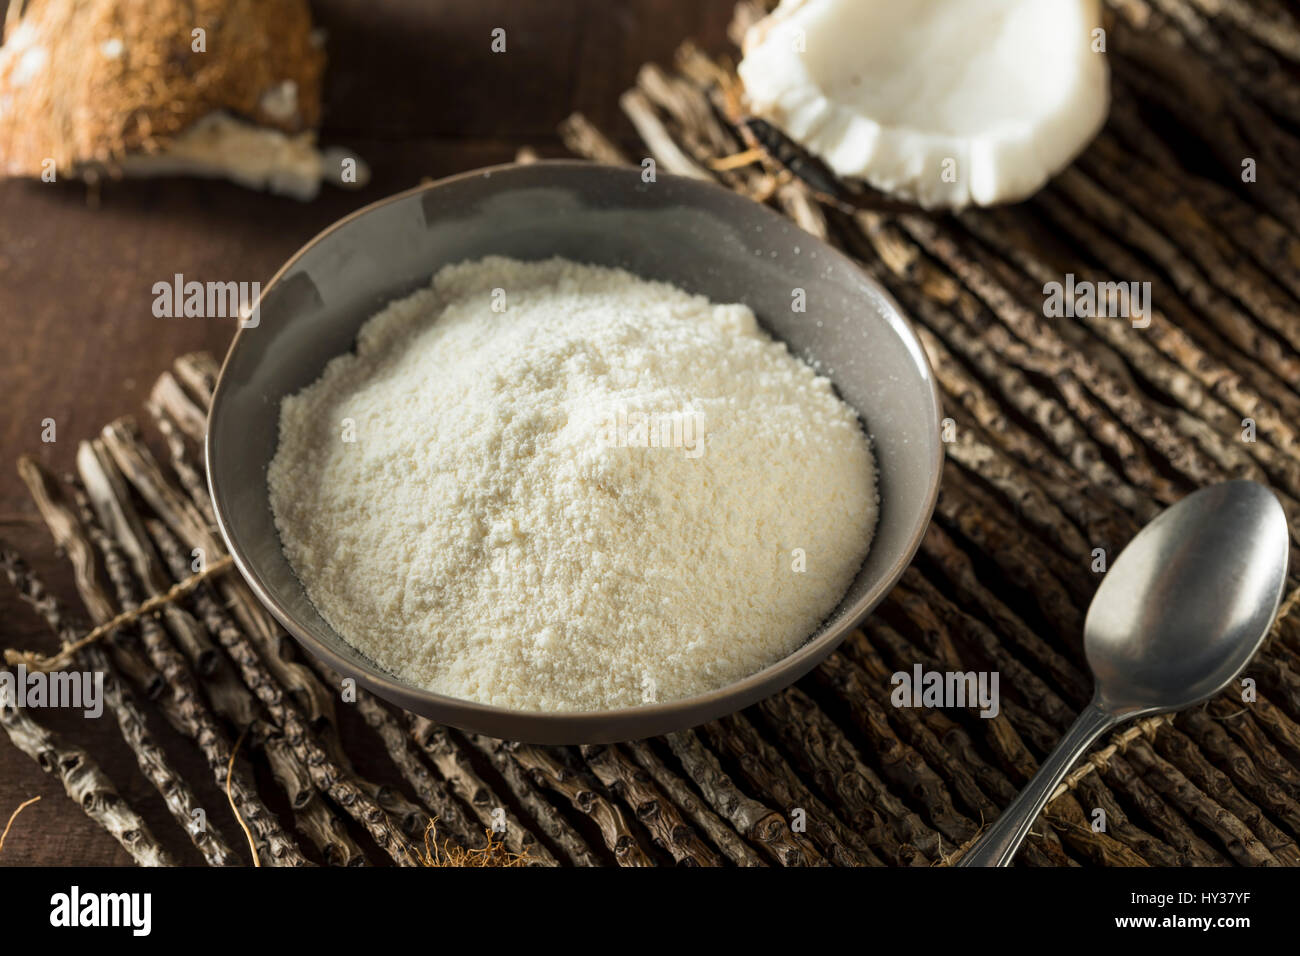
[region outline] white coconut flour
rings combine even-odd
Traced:
[[[557,260],[530,263],[492,258],[443,268],[428,288],[393,304],[364,324],[354,353],[334,359],[317,382],[282,403],[279,448],[268,472],[271,501],[286,556],[323,617],[358,650],[403,681],[451,696],[526,710],[596,710],[679,698],[722,687],[772,664],[801,645],[837,605],[865,558],[877,516],[874,462],[859,420],[825,380],[762,331],[744,305],[723,305],[620,271]]]

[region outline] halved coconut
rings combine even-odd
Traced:
[[[1098,0],[783,0],[774,12],[747,31],[739,72],[751,111],[772,122],[844,178],[862,180],[891,195],[929,207],[960,207],[1014,201],[1030,196],[1080,152],[1103,125],[1109,106],[1107,70]]]
[[[227,177],[244,184],[311,198],[323,178],[338,179],[315,147],[314,129],[320,118],[324,52],[320,34],[314,32],[307,0],[11,0],[0,53],[0,173],[13,176],[42,176],[52,168],[57,176],[138,175],[177,173]]]

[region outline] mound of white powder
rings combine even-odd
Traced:
[[[279,447],[268,473],[271,502],[286,556],[321,614],[342,637],[397,678],[442,694],[518,709],[555,711],[598,710],[680,698],[722,687],[772,664],[799,647],[839,603],[867,553],[877,515],[874,461],[857,416],[812,369],[759,329],[746,306],[724,305],[619,271],[558,260],[530,263],[490,258],[443,268],[428,288],[392,304],[364,325],[355,352],[332,360],[316,383],[282,402]]]

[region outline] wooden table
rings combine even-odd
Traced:
[[[310,205],[251,192],[223,183],[180,180],[110,183],[93,199],[79,183],[0,182],[0,379],[4,387],[5,414],[0,420],[0,537],[21,551],[67,605],[80,609],[65,561],[57,557],[13,466],[23,452],[60,471],[71,468],[77,444],[115,416],[142,414],[142,403],[158,374],[180,353],[204,348],[222,356],[233,330],[229,322],[212,319],[160,319],[152,316],[152,285],[177,273],[199,280],[266,280],[293,251],[340,216],[419,181],[510,159],[524,144],[560,156],[556,124],[575,109],[635,143],[616,103],[644,61],[668,61],[680,41],[690,36],[706,47],[722,47],[734,0],[312,0],[318,21],[330,34],[323,143],[351,146],[373,166],[373,181],[360,193],[328,189]],[[4,740],[0,742],[0,829],[18,803],[37,794],[44,799],[23,812],[0,853],[0,864],[130,864],[127,854],[65,797],[59,784]],[[201,862],[136,767],[109,717],[90,722],[66,713],[44,712],[41,719],[93,751],[129,801],[185,862]],[[50,649],[52,637],[4,583],[0,588],[0,645]],[[154,729],[206,801],[225,804],[193,750],[158,719]],[[508,34],[505,54],[490,51],[491,31],[500,26]],[[388,779],[383,758],[357,767],[375,779]],[[56,422],[56,442],[41,443],[44,419]],[[363,740],[351,719],[343,726],[344,739]]]

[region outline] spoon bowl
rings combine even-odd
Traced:
[[[1216,694],[1242,670],[1265,637],[1282,598],[1288,563],[1288,535],[1285,516],[1275,496],[1265,487],[1252,481],[1233,481],[1201,489],[1160,514],[1138,534],[1113,563],[1092,600],[1085,623],[1085,654],[1096,681],[1098,699],[1111,713],[1127,715],[1184,709]]]
[[[1126,719],[1187,708],[1224,690],[1245,667],[1267,635],[1278,610],[1286,584],[1290,540],[1285,515],[1278,500],[1266,487],[1250,481],[1232,481],[1196,491],[1159,515],[1136,535],[1114,562],[1094,596],[1085,621],[1085,653],[1097,686],[1093,697],[1023,791],[958,863],[962,866],[1006,866],[1066,773],[1097,738]]]

